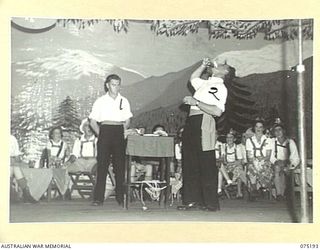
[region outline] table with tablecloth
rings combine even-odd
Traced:
[[[158,136],[149,136],[129,135],[127,139],[127,145],[126,152],[128,159],[126,166],[126,182],[127,190],[125,200],[125,205],[128,209],[131,182],[130,181],[131,160],[132,156],[160,158],[160,164],[165,166],[165,173],[164,180],[168,186],[170,182],[169,170],[170,172],[170,158],[174,157],[174,137]],[[165,206],[166,206],[169,194],[168,189],[166,189],[165,194]]]
[[[69,184],[69,178],[68,173],[66,169],[59,169],[37,168],[25,168],[21,167],[20,169],[27,181],[31,196],[38,201],[45,192],[50,188],[53,180],[61,195],[65,194]]]

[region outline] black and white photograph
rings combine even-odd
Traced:
[[[208,20],[182,19],[105,19],[48,18],[32,16],[13,16],[11,20],[10,156],[9,223],[36,223],[191,222],[314,223],[313,180],[313,59],[314,19],[212,19]]]

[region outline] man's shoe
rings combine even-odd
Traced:
[[[284,201],[285,199],[283,195],[277,195],[276,200],[279,201]]]
[[[93,206],[102,206],[103,204],[103,202],[99,201],[94,201],[90,204]]]
[[[118,205],[123,208],[124,208],[124,203],[122,202],[118,202]]]
[[[193,210],[197,210],[199,209],[199,205],[195,202],[190,202],[192,203],[189,203],[185,205],[178,206],[177,209],[182,211]]]
[[[215,212],[220,210],[220,207],[214,206],[206,206],[202,208],[203,211],[214,212]]]

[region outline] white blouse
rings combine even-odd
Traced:
[[[68,149],[67,143],[62,140],[61,140],[57,143],[52,140],[48,140],[50,141],[47,144],[47,149],[50,150],[50,156],[54,156],[60,158],[58,159],[63,159],[66,155],[66,153]]]
[[[262,135],[261,140],[259,143],[255,135],[246,140],[246,150],[249,151],[251,157],[255,158],[256,157],[266,157],[267,151],[272,149],[271,140],[264,135]]]
[[[234,162],[237,160],[241,160],[242,158],[241,150],[239,146],[235,144],[230,148],[226,143],[224,146],[223,156],[227,161],[228,162]]]
[[[82,135],[81,137],[76,140],[75,140],[72,152],[72,155],[76,156],[77,158],[82,157],[96,157],[97,153],[97,139],[94,135],[89,138],[88,140]]]

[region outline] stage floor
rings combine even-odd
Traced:
[[[288,223],[297,222],[299,207],[294,214],[286,201],[279,202],[272,200],[261,200],[254,202],[249,202],[245,200],[233,200],[225,199],[220,201],[221,210],[217,212],[195,211],[179,211],[175,208],[179,203],[175,203],[166,209],[159,207],[158,202],[147,202],[149,209],[143,212],[141,202],[132,202],[129,211],[119,207],[113,198],[109,198],[102,207],[95,207],[91,206],[90,200],[80,199],[76,199],[65,201],[60,200],[42,201],[36,204],[27,204],[20,202],[10,204],[10,223],[17,223],[44,222],[123,222],[135,222],[139,221],[144,222],[153,222],[157,221],[164,222],[186,222],[190,221],[195,222],[267,222]]]

